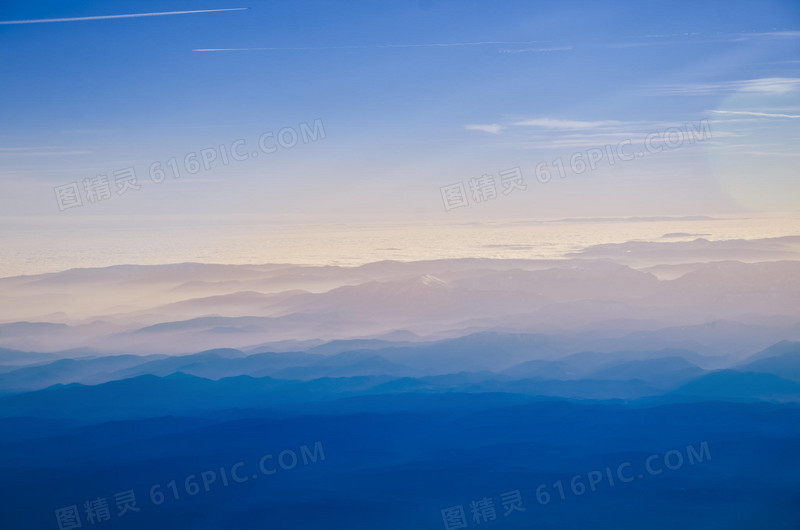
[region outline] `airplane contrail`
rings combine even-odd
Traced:
[[[324,46],[290,47],[261,47],[239,48],[217,48],[193,49],[194,52],[220,52],[243,51],[297,51],[320,50],[374,49],[399,48],[451,47],[472,46],[501,45],[525,45],[538,44],[551,41],[529,41],[519,42],[497,41],[480,41],[477,42],[435,43],[411,44],[392,44],[358,45]]]
[[[112,15],[107,15],[83,17],[43,19],[23,20],[0,21],[0,25],[34,24],[39,23],[69,22],[76,21],[102,20],[113,19],[147,17],[173,15],[203,13],[234,11],[245,10],[249,8],[225,8],[223,9],[199,10],[165,12],[143,13]]]

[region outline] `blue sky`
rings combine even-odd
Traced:
[[[3,2],[0,22],[240,8],[244,10],[39,23],[0,23],[0,59],[5,77],[0,85],[0,208],[5,216],[126,215],[271,212],[284,219],[427,220],[483,220],[510,217],[723,213],[796,210],[800,103],[800,5],[796,2],[510,2],[421,0],[388,2]],[[249,150],[262,133],[317,120],[323,120],[326,139],[158,184],[149,181],[146,170],[152,163],[245,138]],[[630,138],[634,149],[646,134],[705,119],[711,120],[712,140],[627,162],[541,184],[533,176],[536,165]],[[134,165],[142,189],[59,212],[52,187]],[[447,212],[443,207],[440,187],[478,177],[518,166],[524,171],[527,190]]]

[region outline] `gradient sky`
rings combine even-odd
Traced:
[[[127,216],[266,213],[284,222],[431,220],[481,221],[502,218],[711,214],[797,211],[800,128],[800,3],[795,1],[577,2],[553,1],[231,2],[206,0],[166,2],[9,2],[0,6],[0,180],[0,216],[38,216],[54,222],[79,216]],[[218,163],[193,175],[153,184],[147,175],[150,164],[245,138],[250,152],[261,134],[317,120],[323,121],[327,138],[225,166]],[[632,152],[648,133],[708,118],[713,138],[611,166],[603,159],[595,170],[542,184],[533,176],[536,165],[630,138]],[[52,188],[133,166],[142,189],[92,203],[60,212]],[[528,188],[479,203],[446,212],[439,188],[481,176],[520,166]],[[26,23],[8,22],[237,8],[248,9],[138,17]]]

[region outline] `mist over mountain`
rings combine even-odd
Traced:
[[[401,330],[428,342],[482,332],[596,335],[620,342],[611,349],[628,349],[638,336],[654,341],[649,348],[683,347],[716,354],[747,355],[781,340],[799,340],[800,261],[741,262],[721,261],[698,263],[692,259],[679,274],[664,278],[657,274],[606,259],[526,260],[459,259],[422,262],[382,262],[356,267],[319,267],[282,265],[226,266],[191,264],[156,266],[120,266],[0,280],[0,296],[11,302],[0,315],[0,347],[50,352],[81,348],[124,354],[179,354],[211,348],[253,349],[266,344],[294,341],[372,340]],[[735,249],[790,244],[794,239],[781,237],[779,241],[730,242]],[[729,321],[726,331],[713,328]],[[113,301],[105,294],[114,291]]]
[[[0,519],[5,527],[52,528],[55,511],[75,505],[85,520],[84,503],[132,491],[140,511],[113,519],[116,528],[221,528],[237,520],[239,528],[258,528],[265,516],[278,528],[441,528],[446,509],[496,497],[496,528],[575,528],[599,517],[615,528],[759,528],[766,519],[787,530],[797,523],[796,490],[785,470],[800,469],[795,449],[800,441],[800,261],[785,260],[795,239],[743,242],[671,241],[587,249],[580,257],[557,260],[452,259],[415,262],[378,262],[356,267],[273,265],[227,266],[192,264],[113,267],[1,279],[0,366],[0,461],[6,478],[0,481]],[[513,493],[525,509],[503,516],[502,498]],[[780,261],[748,260],[759,248]],[[730,509],[728,499],[747,499],[745,510]],[[31,506],[33,513],[24,517],[17,505]]]

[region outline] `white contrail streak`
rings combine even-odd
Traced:
[[[23,20],[0,21],[0,25],[7,25],[30,24],[43,23],[66,22],[80,21],[99,20],[146,17],[187,14],[221,12],[245,10],[249,8],[227,8],[223,9],[199,10],[146,13],[127,14],[117,15],[109,15],[82,17],[45,19]]]
[[[408,48],[447,47],[479,46],[496,45],[524,45],[539,44],[545,41],[510,42],[504,41],[482,41],[478,42],[436,43],[414,44],[395,44],[373,45],[354,45],[332,46],[290,47],[264,47],[242,48],[219,48],[193,49],[194,52],[221,52],[244,51],[303,51],[365,49]]]

